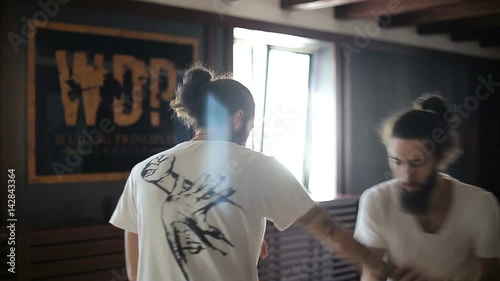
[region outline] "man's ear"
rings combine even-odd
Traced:
[[[233,116],[233,126],[235,129],[239,129],[244,125],[243,123],[243,119],[244,111],[240,109],[241,110],[236,111],[234,115]]]
[[[438,168],[442,170],[444,170],[447,166],[450,159],[451,154],[449,149],[445,149],[442,154],[438,159],[437,157],[438,163]]]

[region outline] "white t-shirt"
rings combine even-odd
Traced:
[[[355,238],[367,246],[388,250],[388,259],[397,266],[409,265],[436,278],[462,278],[460,280],[470,280],[466,276],[471,273],[473,262],[473,257],[490,258],[500,257],[500,226],[498,202],[492,194],[475,186],[465,184],[442,173],[452,181],[452,197],[451,208],[443,225],[436,234],[430,234],[423,231],[415,216],[403,212],[400,203],[399,189],[394,179],[375,186],[365,191],[361,196],[355,232]]]
[[[222,141],[189,141],[180,144],[173,148],[153,156],[136,165],[131,172],[110,223],[129,232],[138,233],[139,243],[138,281],[221,281],[225,280],[258,281],[257,266],[261,244],[265,230],[266,218],[273,221],[279,230],[284,230],[309,210],[316,205],[302,186],[289,171],[275,159],[230,142]]]

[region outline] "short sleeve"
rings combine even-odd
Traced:
[[[137,218],[136,199],[135,201],[136,188],[134,178],[134,168],[130,174],[127,180],[123,191],[115,209],[110,219],[110,223],[117,227],[133,233],[138,233]]]
[[[360,198],[358,212],[354,234],[354,238],[366,246],[383,249],[387,249],[387,243],[381,230],[383,224],[382,220],[383,214],[381,206],[383,203],[376,192],[369,189],[362,194]]]
[[[500,218],[499,220],[500,213],[497,199],[490,192],[485,192],[481,200],[478,205],[477,219],[475,219],[476,225],[475,230],[473,233],[473,248],[475,256],[481,258],[493,258],[500,257]]]
[[[303,185],[298,182],[291,172],[273,157],[270,157],[269,165],[265,165],[266,170],[262,175],[266,175],[262,189],[265,198],[264,215],[275,224],[278,230],[283,231],[315,206],[318,206],[311,198],[308,192]]]

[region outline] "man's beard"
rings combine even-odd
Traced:
[[[426,213],[429,206],[430,200],[430,196],[435,187],[435,183],[437,176],[436,170],[427,180],[424,184],[420,185],[420,190],[416,191],[408,191],[401,187],[401,201],[403,210],[411,214],[418,215]]]
[[[239,129],[235,130],[233,129],[231,136],[231,141],[240,145],[244,146],[248,137],[248,134],[245,129],[245,126],[241,126]]]

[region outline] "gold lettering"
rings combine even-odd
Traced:
[[[132,91],[129,93],[123,92],[119,99],[115,97],[113,102],[114,114],[114,122],[119,126],[129,126],[134,124],[139,120],[143,113],[142,102],[143,98],[143,84],[147,77],[146,66],[144,62],[135,58],[136,57],[125,55],[113,55],[113,66],[114,78],[122,85],[124,85],[124,76],[127,71],[131,71],[132,76],[131,77],[132,81],[130,90],[125,87],[124,91]],[[125,113],[124,111],[125,105],[131,108],[130,113]]]
[[[60,145],[65,145],[67,141],[67,135],[65,136],[60,134],[56,134],[56,143]]]
[[[78,137],[78,144],[80,144],[84,142],[85,141],[87,141],[88,142],[85,136],[81,134],[79,134]]]
[[[159,135],[155,134],[149,136],[148,144],[153,145],[158,143],[159,139]]]
[[[56,61],[59,74],[59,82],[61,90],[61,100],[63,105],[65,121],[66,125],[74,126],[76,124],[78,112],[78,108],[80,99],[77,98],[71,99],[69,95],[71,89],[68,83],[70,79],[69,70],[67,60],[67,52],[63,50],[56,50]]]
[[[104,82],[104,76],[107,72],[103,65],[104,57],[101,53],[94,56],[94,65],[89,65],[85,52],[75,52],[73,58],[72,76],[71,77],[67,58],[68,52],[64,50],[56,50],[56,61],[59,74],[59,81],[61,89],[61,100],[63,105],[66,125],[73,126],[77,123],[78,110],[81,99],[83,99],[83,106],[86,125],[93,126],[96,124],[97,111],[100,103],[100,95],[99,97],[100,88]]]
[[[168,145],[173,143],[175,139],[175,135],[169,134],[115,134],[114,139],[114,144],[119,145]],[[102,143],[107,144],[111,144],[113,140],[110,136],[105,136],[102,141]]]
[[[69,134],[55,134],[55,140],[56,144],[63,145],[69,144],[70,145],[77,145],[86,142],[93,146],[108,145],[113,143],[113,136],[108,135],[93,137],[83,134]],[[120,137],[124,136],[123,142],[126,143],[128,142],[128,135],[116,135],[116,141],[119,142],[121,141]]]
[[[140,144],[147,144],[146,138],[147,139],[145,135],[133,135],[134,139],[135,139],[135,143]]]
[[[167,59],[159,58],[153,58],[150,62],[151,71],[150,72],[150,82],[151,96],[150,101],[151,109],[159,109],[160,104],[159,95],[165,101],[170,101],[172,98],[177,85],[177,69],[174,63],[173,63]],[[168,73],[168,88],[164,90],[160,93],[160,75],[162,69]],[[160,115],[158,111],[152,111],[150,120],[153,127],[156,127],[160,125]]]
[[[68,138],[68,144],[71,145],[76,145],[76,139],[75,141],[76,137],[73,135],[69,135]]]
[[[103,140],[103,144],[107,145],[112,143],[113,141],[113,140],[112,136],[108,135],[105,135]]]
[[[123,134],[117,134],[116,137],[116,144],[126,144],[126,145],[130,144],[130,142],[129,135]]]

